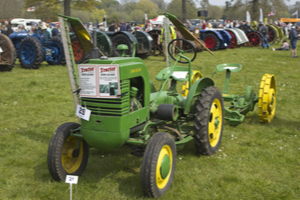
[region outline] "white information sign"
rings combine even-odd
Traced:
[[[78,65],[79,69],[80,89],[81,87],[80,95],[81,97],[98,98],[120,98],[116,95],[120,94],[120,85],[119,70],[119,66],[117,65],[88,65],[84,64],[86,65]]]
[[[87,121],[89,121],[91,113],[91,110],[90,110],[79,105],[77,105],[76,111],[76,115],[81,118]]]
[[[68,183],[73,184],[77,184],[78,182],[78,176],[71,175],[67,175],[66,178],[65,182]]]

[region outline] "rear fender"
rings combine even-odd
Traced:
[[[123,34],[127,36],[132,43],[135,42],[137,45],[138,43],[138,42],[136,38],[132,33],[125,31],[118,31],[120,32],[115,32],[117,33],[113,34],[112,38],[116,36],[116,35]]]
[[[190,89],[187,97],[185,102],[184,109],[184,114],[194,113],[194,106],[195,102],[199,97],[199,96],[203,89],[209,86],[214,86],[214,81],[211,79],[206,77],[198,80],[194,83]]]
[[[203,35],[207,33],[212,33],[216,35],[217,35],[217,36],[221,41],[221,43],[223,43],[223,39],[224,40],[222,36],[218,31],[206,30],[200,30],[200,39],[203,39]]]
[[[228,48],[230,45],[230,41],[232,37],[227,31],[223,30],[219,30],[219,32],[222,36],[224,40],[222,40],[224,41],[220,43],[220,48]]]

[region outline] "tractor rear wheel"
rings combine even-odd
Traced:
[[[53,61],[47,61],[48,64],[53,65],[64,65],[66,64],[64,52],[63,45],[61,38],[57,36],[53,36],[50,41],[52,42],[52,45],[48,48],[50,48],[55,51],[55,54],[51,57],[53,57]]]
[[[213,86],[209,86],[204,89],[200,94],[199,98],[196,102],[195,116],[194,121],[194,140],[196,149],[199,154],[207,155],[211,155],[217,152],[218,149],[221,142],[223,129],[224,119],[224,108],[222,94],[218,88]]]
[[[72,130],[79,128],[80,126],[79,124],[71,122],[65,123],[58,127],[52,137],[49,144],[47,161],[48,159],[48,168],[50,173],[54,180],[59,181],[65,181],[66,175],[81,175],[83,172],[88,162],[89,148],[88,144],[83,140],[80,141],[79,149],[76,149],[76,144],[78,139],[75,137],[70,135]]]
[[[113,37],[112,41],[113,45],[113,56],[116,57],[120,57],[121,55],[122,54],[118,51],[117,50],[117,46],[121,44],[124,44],[128,46],[128,50],[125,51],[125,54],[128,56],[132,56],[132,54],[134,50],[134,46],[133,44],[128,37],[124,34],[119,34],[114,37]]]
[[[231,36],[232,37],[230,41],[230,46],[227,48],[234,48],[236,46],[237,42],[236,36],[235,35],[232,31],[226,30]]]
[[[1,53],[0,70],[1,71],[10,71],[13,69],[15,62],[16,58],[16,54],[14,46],[10,38],[3,34],[0,34],[0,40],[1,42],[0,47],[1,47],[3,52]]]
[[[261,45],[262,41],[261,35],[257,32],[251,31],[253,32],[248,33],[247,35],[249,42],[246,43],[247,46],[252,47],[252,46],[259,47],[257,46]]]
[[[21,43],[19,49],[18,55],[21,66],[27,69],[38,69],[42,62],[43,62],[44,58],[43,48],[42,44],[38,39],[34,37],[29,36],[25,38],[24,38]]]
[[[151,197],[158,198],[166,192],[171,186],[174,176],[176,164],[176,148],[175,144],[174,139],[169,133],[163,132],[156,132],[150,139],[146,147],[142,163],[141,174],[142,189],[145,196]]]
[[[213,51],[218,50],[220,45],[220,42],[217,36],[213,33],[206,33],[203,38],[203,40],[207,48]]]
[[[87,62],[90,58],[90,54],[84,51],[79,42],[77,38],[75,37],[77,36],[73,36],[71,39],[72,47],[73,52],[76,65],[77,64],[79,64]]]

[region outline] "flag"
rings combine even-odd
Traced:
[[[145,14],[145,21],[146,23],[148,19],[147,14],[146,12]]]
[[[297,15],[298,17],[298,11],[299,10],[295,11],[292,15]]]
[[[263,12],[261,8],[260,10],[260,14],[259,21],[262,22],[263,22]]]
[[[249,12],[247,10],[246,13],[246,21],[250,23],[251,21],[251,17]]]
[[[35,6],[27,8],[27,12],[31,12],[35,11]]]
[[[275,15],[275,11],[271,11],[268,15],[268,16],[272,16]]]

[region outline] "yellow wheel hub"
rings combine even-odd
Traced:
[[[213,102],[211,107],[209,120],[208,133],[209,141],[211,146],[214,147],[218,144],[220,138],[222,123],[222,108],[219,99],[215,99]]]
[[[194,71],[193,69],[193,74],[191,78],[192,85],[191,83],[192,86],[198,79],[203,78],[203,76],[200,71]],[[189,81],[187,81],[183,84],[182,89],[182,94],[180,94],[184,97],[187,97],[190,88],[189,87]]]
[[[165,187],[167,184],[170,178],[170,175],[172,170],[173,160],[171,147],[168,145],[164,145],[161,150],[158,159],[156,169],[156,181],[157,187],[161,189]],[[168,173],[164,179],[162,176],[162,169],[163,159],[167,157],[165,156],[169,157],[170,160],[169,165],[171,166],[167,167],[170,169]]]
[[[62,165],[64,169],[67,173],[72,173],[76,172],[81,165],[83,157],[83,143],[81,140],[80,149],[79,147],[78,157],[73,157],[76,153],[76,151],[74,151],[76,146],[76,143],[77,139],[73,136],[69,136],[66,140],[63,147],[61,159],[62,159]]]
[[[265,122],[270,123],[272,119],[273,119],[275,115],[276,105],[276,85],[275,78],[273,74],[265,74],[262,79],[261,81],[259,95],[259,100],[258,105],[259,103],[259,118],[260,122]]]

